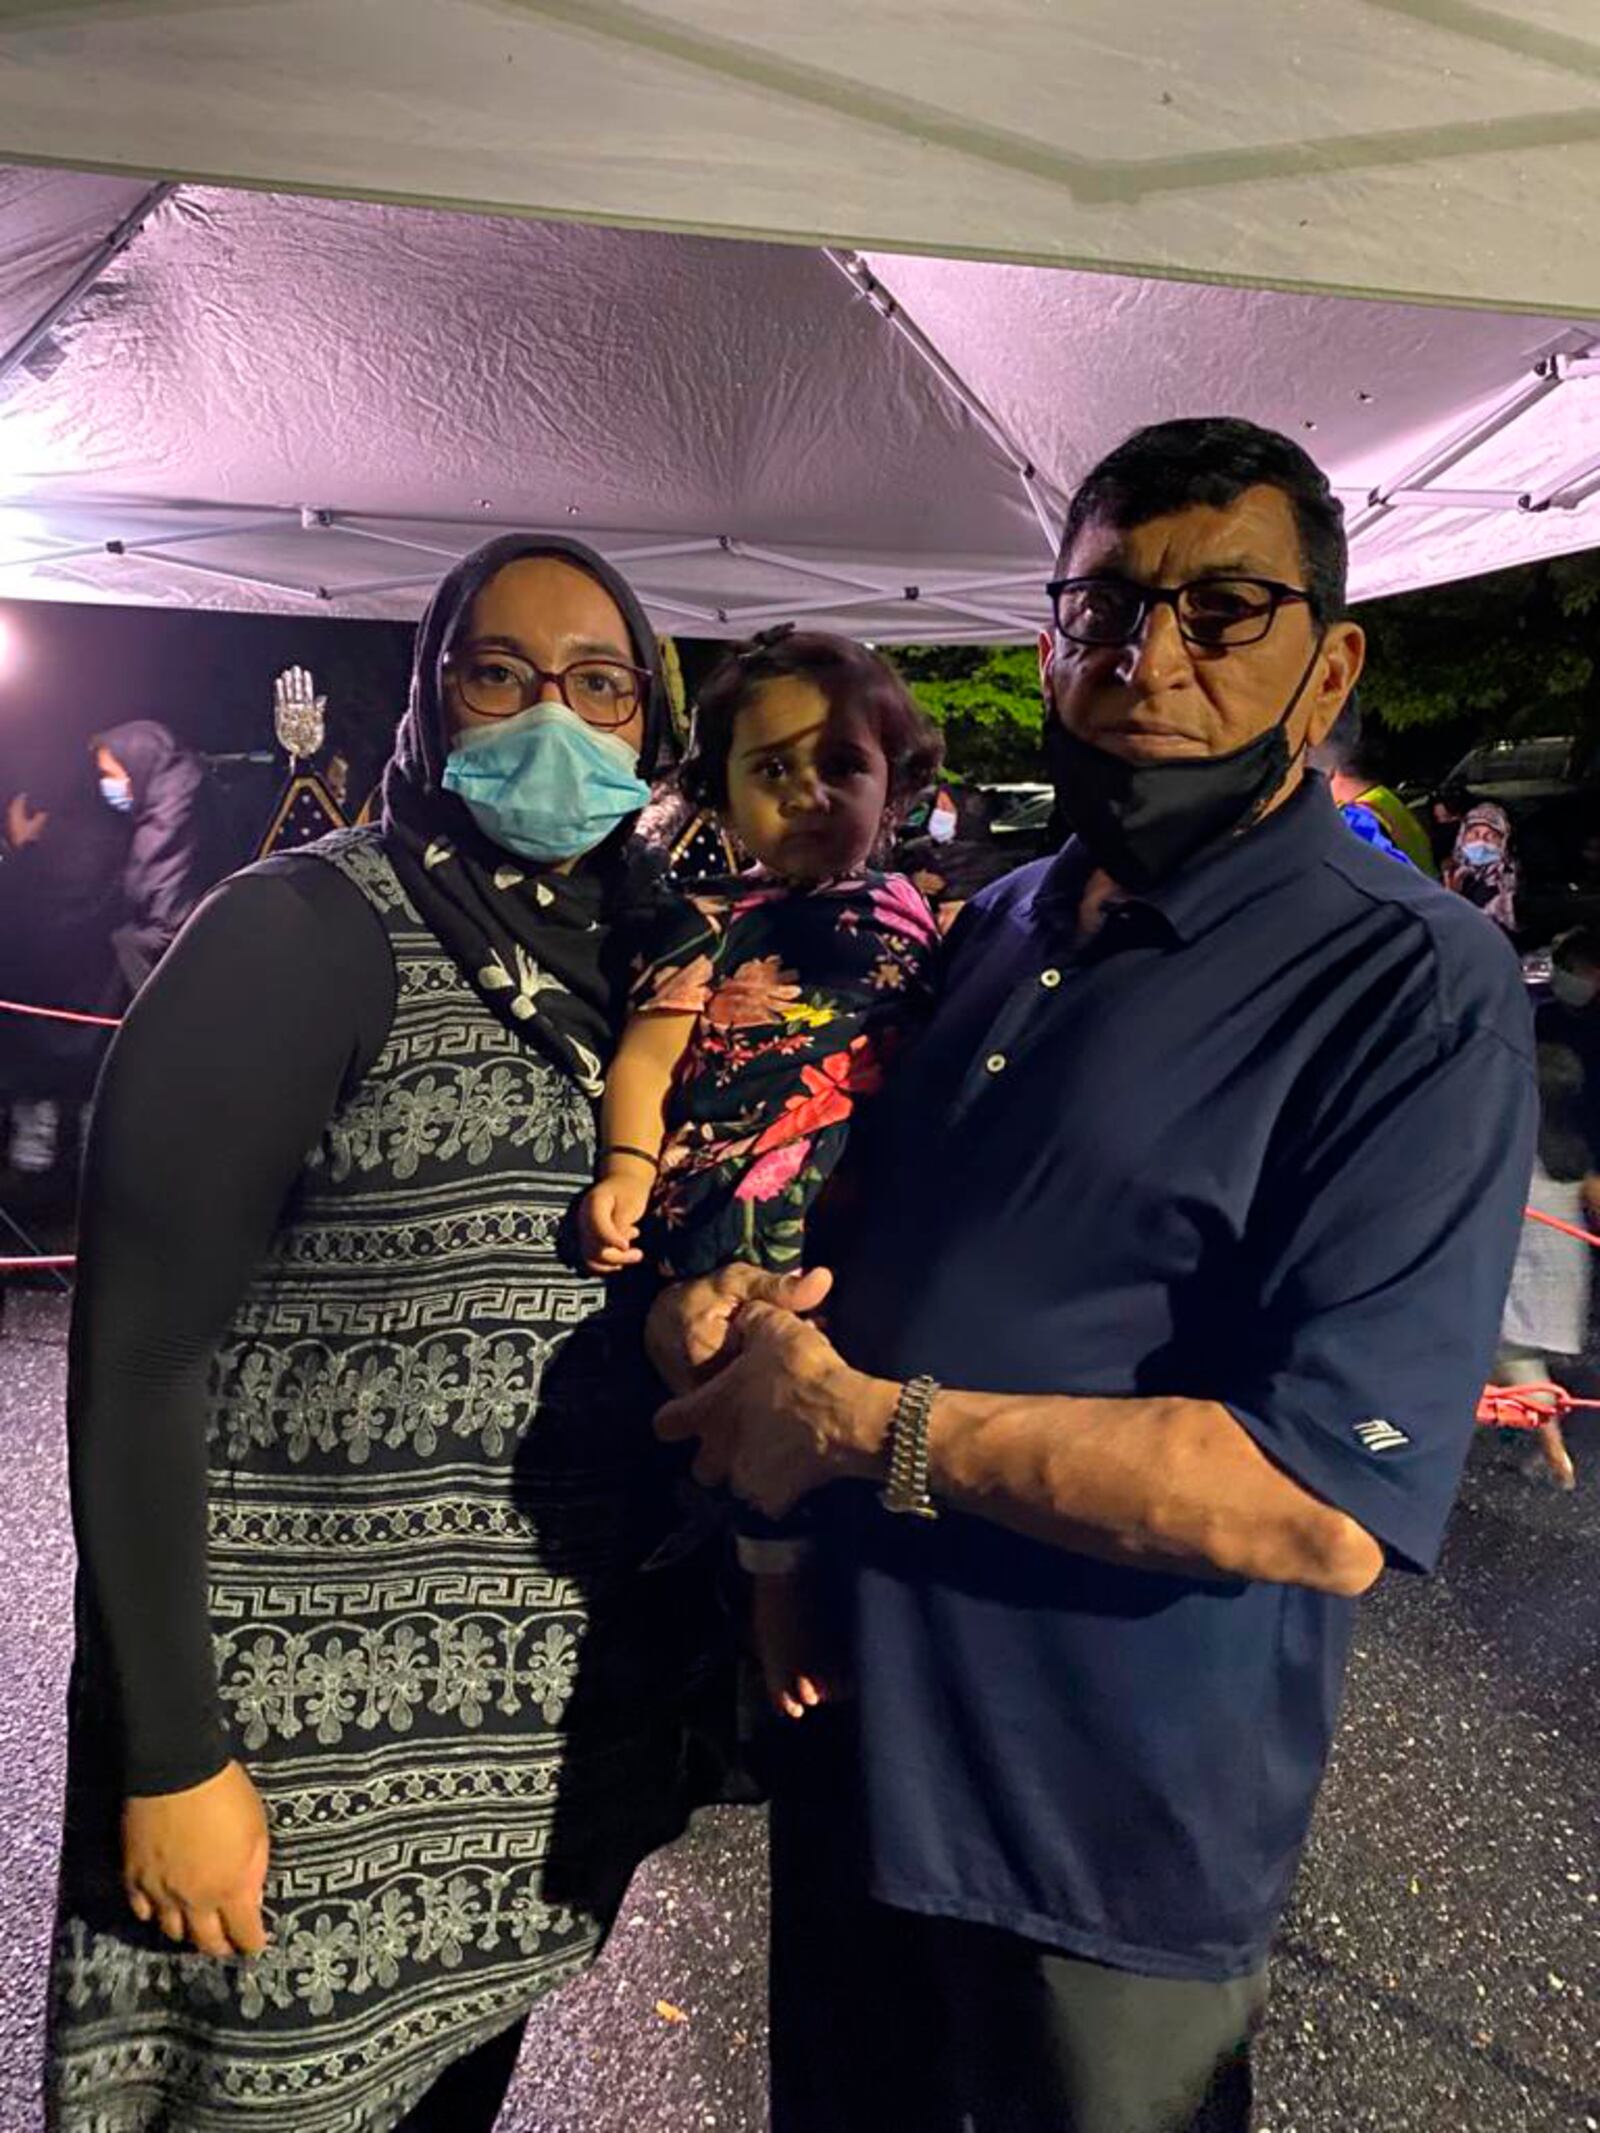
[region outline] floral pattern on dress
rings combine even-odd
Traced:
[[[660,1176],[651,1207],[649,1244],[664,1273],[690,1276],[741,1258],[777,1269],[794,1265],[803,1255],[806,1220],[836,1168],[859,1103],[879,1092],[893,1052],[919,1025],[931,1003],[939,931],[927,902],[904,876],[868,872],[808,889],[783,883],[758,871],[721,883],[697,885],[669,914],[633,986],[634,1012],[693,1014],[695,1026],[669,1092]]]

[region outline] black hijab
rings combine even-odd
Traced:
[[[556,536],[508,534],[487,543],[462,560],[439,585],[419,625],[408,705],[382,785],[385,846],[411,900],[468,980],[500,1020],[539,1048],[588,1093],[598,1095],[626,998],[628,946],[626,919],[641,912],[650,898],[650,873],[629,849],[633,824],[625,823],[566,874],[538,866],[487,839],[461,800],[441,785],[451,740],[444,688],[444,660],[478,593],[508,564],[530,557],[556,557],[589,575],[613,598],[625,619],[636,663],[652,675],[638,765],[641,778],[650,779],[670,750],[671,736],[662,662],[653,629],[630,585],[605,559],[580,542]]]

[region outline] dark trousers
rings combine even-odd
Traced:
[[[868,1898],[847,1718],[816,1712],[793,1727],[773,1761],[771,2041],[772,2133],[1090,2133],[1247,2133],[1251,2101],[1250,2038],[1265,2005],[1266,1973],[1223,1982],[1165,1979],[1116,1970],[991,1927],[921,1916]]]
[[[396,2133],[491,2133],[513,2076],[526,2024],[525,2017],[453,2063],[397,2126]]]

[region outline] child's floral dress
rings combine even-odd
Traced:
[[[705,1273],[738,1259],[781,1270],[802,1260],[806,1219],[838,1163],[856,1104],[879,1090],[888,1060],[930,1006],[939,931],[927,901],[903,875],[864,872],[812,887],[797,887],[757,870],[729,881],[694,885],[663,921],[632,992],[633,1013],[693,1013],[696,1024],[669,1091],[662,1161],[646,1242],[663,1272],[680,1277]]]

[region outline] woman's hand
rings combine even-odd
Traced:
[[[260,1797],[242,1765],[232,1760],[214,1778],[179,1792],[127,1798],[122,1817],[123,1879],[131,1910],[141,1922],[155,1922],[171,1942],[189,1941],[202,1952],[217,1957],[260,1954],[267,1942],[261,1907],[269,1853],[268,1827]]]
[[[732,1322],[744,1303],[764,1302],[802,1317],[820,1308],[832,1288],[832,1273],[821,1267],[800,1274],[776,1275],[746,1263],[735,1262],[711,1275],[685,1281],[665,1290],[654,1303],[646,1325],[645,1342],[651,1362],[674,1394],[683,1394],[719,1366]]]

